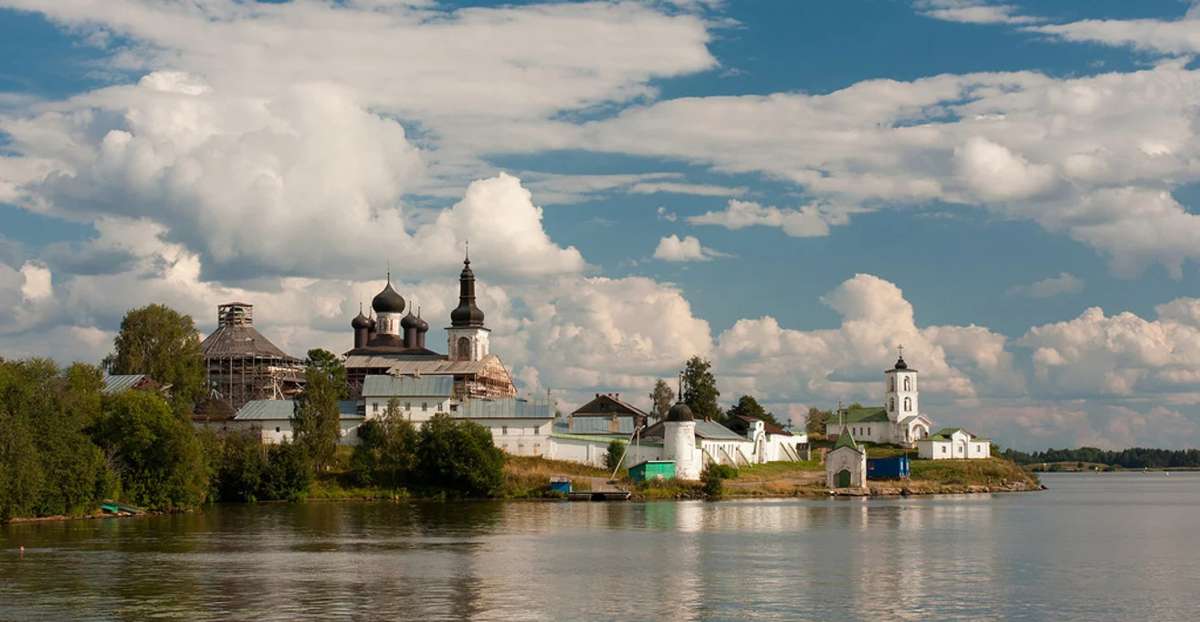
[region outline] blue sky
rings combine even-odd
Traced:
[[[376,292],[389,259],[406,294],[436,318],[453,306],[453,279],[467,238],[484,288],[495,349],[526,391],[553,390],[567,409],[598,390],[641,396],[695,353],[713,359],[725,402],[746,391],[796,420],[807,407],[882,400],[882,375],[900,342],[924,376],[923,406],[938,424],[966,426],[1011,446],[1194,446],[1200,438],[1199,161],[1192,119],[1200,94],[1193,56],[1200,11],[1178,0],[1033,3],[948,0],[814,2],[681,0],[535,3],[356,1],[265,4],[212,0],[191,3],[0,0],[0,354],[97,361],[107,350],[124,310],[151,302],[172,303],[210,330],[213,306],[231,296],[256,303],[260,328],[287,350],[345,349],[357,303]]]

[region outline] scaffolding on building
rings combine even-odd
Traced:
[[[290,399],[304,387],[304,360],[287,355],[253,327],[253,305],[239,301],[218,305],[218,328],[202,342],[201,349],[208,377],[208,385],[214,398],[228,404],[235,412],[251,400],[268,399]]]

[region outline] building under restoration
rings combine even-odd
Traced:
[[[304,382],[304,360],[287,355],[253,327],[253,305],[239,301],[218,305],[218,327],[201,344],[201,350],[205,363],[210,391],[215,398],[228,404],[234,413],[250,400],[271,399],[287,399],[299,392]]]
[[[346,353],[345,362],[348,391],[352,399],[360,397],[365,377],[372,375],[411,376],[445,375],[454,377],[454,397],[459,400],[511,398],[516,397],[516,389],[508,371],[498,356],[489,352],[489,330],[484,323],[484,312],[476,305],[475,280],[468,256],[461,271],[459,305],[450,312],[451,325],[446,328],[448,354],[441,354],[426,347],[425,339],[429,326],[392,286],[389,270],[387,285],[371,302],[374,318],[364,316],[361,309],[351,323],[354,333],[354,348]]]

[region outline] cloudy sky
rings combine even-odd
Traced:
[[[42,356],[96,362],[108,351],[124,311],[153,302],[171,304],[211,331],[217,303],[239,298],[256,304],[256,326],[290,353],[351,347],[350,319],[381,287],[389,260],[401,293],[421,306],[440,345],[468,238],[495,351],[510,366],[523,392],[553,391],[566,410],[605,390],[642,404],[656,377],[671,378],[693,353],[712,359],[725,403],[746,392],[798,423],[808,406],[882,402],[883,378],[899,343],[922,378],[922,406],[936,424],[961,425],[1011,447],[1200,445],[1200,153],[1195,120],[1200,100],[1200,8],[1178,0],[1077,0],[997,3],[984,0],[644,0],[526,3],[371,0],[264,2],[221,0],[0,0],[0,357]]]

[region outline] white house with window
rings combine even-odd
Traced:
[[[825,426],[828,440],[835,440],[843,433],[850,433],[857,441],[913,447],[921,439],[929,436],[932,421],[919,411],[919,392],[917,382],[917,370],[909,368],[901,354],[893,369],[885,371],[886,396],[884,406],[878,407],[843,409],[833,415]]]
[[[917,442],[918,456],[924,459],[982,459],[990,457],[990,443],[989,439],[975,435],[961,428],[945,428]]]
[[[367,419],[373,419],[381,417],[392,399],[396,399],[401,412],[405,418],[416,423],[428,420],[436,413],[454,413],[459,406],[453,399],[454,377],[445,375],[403,375],[399,376],[387,375],[369,375],[364,378],[362,393],[362,402],[364,406],[364,414]]]

